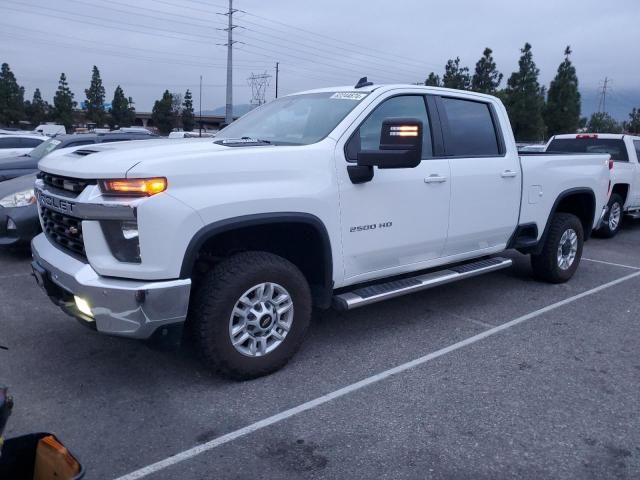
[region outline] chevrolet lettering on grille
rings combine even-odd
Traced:
[[[69,214],[73,213],[74,205],[76,205],[72,202],[48,195],[38,191],[38,200],[41,206],[45,207],[60,213],[64,213]]]

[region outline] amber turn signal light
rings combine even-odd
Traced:
[[[163,177],[158,178],[136,179],[121,179],[105,180],[101,181],[101,188],[104,194],[119,195],[146,196],[151,196],[162,192],[167,189],[167,179]]]

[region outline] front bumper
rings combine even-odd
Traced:
[[[40,234],[32,240],[33,263],[34,275],[52,301],[67,313],[95,327],[99,332],[140,339],[146,339],[152,336],[158,329],[181,324],[186,320],[191,284],[191,279],[160,281],[127,280],[104,277],[97,274],[90,265],[72,257],[51,244],[44,234]],[[80,297],[87,302],[91,310],[91,317],[79,311],[74,300],[74,296]]]
[[[0,207],[0,247],[10,246],[18,244],[27,244],[41,231],[38,215],[37,206],[34,204],[29,206],[6,208]],[[15,228],[10,228],[10,226],[15,226]]]

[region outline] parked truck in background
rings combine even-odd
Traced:
[[[611,194],[608,206],[608,212],[601,227],[596,233],[607,238],[615,236],[621,228],[623,218],[625,214],[634,218],[640,218],[640,136],[635,136],[623,134],[610,134],[582,133],[580,134],[558,135],[551,138],[546,147],[547,152],[565,153],[569,152],[580,153],[589,153],[610,154],[614,163],[611,173]]]
[[[101,332],[143,339],[187,326],[206,364],[229,377],[245,379],[271,373],[284,365],[301,344],[310,321],[312,306],[347,310],[510,266],[511,260],[497,255],[510,248],[530,254],[534,276],[552,283],[569,281],[579,265],[584,241],[600,223],[608,201],[609,155],[518,155],[505,108],[495,97],[464,91],[409,85],[375,86],[363,79],[354,87],[320,89],[282,97],[243,116],[212,139],[134,142],[124,145],[99,145],[39,163],[42,172],[35,186],[43,231],[32,243],[34,276],[61,309]]]

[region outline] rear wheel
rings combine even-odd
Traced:
[[[282,367],[295,353],[303,341],[311,316],[311,295],[306,279],[297,267],[284,258],[266,252],[246,252],[237,254],[222,261],[204,275],[195,289],[189,321],[196,344],[203,359],[210,367],[225,376],[236,379],[250,379],[271,373]]]
[[[623,215],[623,209],[624,201],[619,194],[612,194],[608,204],[608,212],[605,217],[602,226],[596,231],[597,235],[603,238],[611,238],[617,234],[621,228]]]
[[[582,222],[574,215],[566,213],[555,213],[552,218],[543,248],[540,254],[530,256],[534,277],[540,280],[552,283],[562,283],[568,281],[574,274],[579,264],[582,253],[584,238]]]

